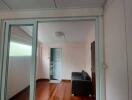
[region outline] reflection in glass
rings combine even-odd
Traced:
[[[8,69],[7,86],[7,100],[29,100],[29,96],[30,82],[30,69],[32,65],[32,31],[33,27],[31,26],[11,26],[9,31],[11,35],[10,36],[10,40],[9,57]]]

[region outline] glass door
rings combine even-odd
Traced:
[[[1,96],[1,100],[34,100],[35,98],[35,77],[36,59],[36,54],[37,36],[37,21],[33,20],[7,20],[9,21],[5,21],[5,32],[3,58],[3,63],[2,68],[3,66],[2,75],[2,81]]]
[[[57,82],[61,81],[61,48],[50,48],[50,82],[53,82],[51,81],[56,82]],[[57,80],[55,81],[52,80]]]

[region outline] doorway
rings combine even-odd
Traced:
[[[50,82],[57,82],[61,81],[61,66],[62,68],[61,63],[61,48],[50,48],[50,70],[49,68],[50,72]]]
[[[45,89],[41,89],[41,92],[45,94],[40,97],[44,99],[45,100],[50,99],[56,95],[58,100],[61,100],[61,98],[69,98],[65,100],[73,100],[78,97],[79,98],[81,98],[81,96],[85,96],[84,98],[88,100],[95,100],[96,91],[92,89],[96,87],[95,83],[96,77],[95,72],[96,72],[95,68],[91,68],[95,66],[95,57],[93,58],[94,60],[94,66],[92,66],[91,49],[91,45],[95,40],[95,27],[96,25],[94,20],[69,20],[67,21],[59,21],[39,22],[38,25],[38,44],[42,45],[38,46],[38,50],[41,50],[40,55],[39,57],[38,55],[38,62],[42,62],[37,66],[36,65],[37,69],[36,94],[39,95],[40,87],[39,89],[40,85]],[[63,94],[67,91],[68,95],[59,95],[60,91]],[[55,88],[54,92],[50,92],[52,88],[53,85]],[[37,96],[36,100],[39,100],[39,97]],[[63,90],[63,88],[61,87],[68,88]],[[55,82],[59,80],[61,81],[59,82]],[[59,70],[62,69],[61,71]]]
[[[99,48],[101,45],[99,44],[102,44],[98,41],[100,41],[99,36],[98,23],[99,25],[98,20],[98,18],[94,17],[89,17],[91,18],[74,18],[76,19],[72,18],[63,18],[65,19],[61,18],[63,19],[60,18],[60,20],[58,19],[53,19],[52,21],[58,21],[62,20],[60,21],[64,20],[62,21],[78,20],[82,19],[83,20],[95,20],[96,22],[96,39],[95,41],[97,42],[96,47],[96,51],[95,49],[96,53],[96,63],[97,61],[96,66],[96,72],[97,70],[96,74],[97,76],[96,81],[97,85],[96,83],[96,90],[97,88],[96,92],[97,98],[96,100],[100,100],[100,70],[99,70],[101,66],[100,64],[101,64],[99,60],[100,56],[98,55],[99,53]],[[34,100],[34,95],[35,97],[34,93],[35,87],[34,89],[35,83],[35,71],[34,67],[33,67],[32,67],[30,75],[31,80],[30,78],[30,85],[32,88],[30,90],[31,94],[30,92],[30,100]],[[6,69],[3,69],[2,81],[2,85],[1,88],[2,86],[1,96],[1,100],[5,100],[6,95],[7,95],[5,90],[6,84],[5,85],[6,81],[6,76],[7,72],[6,74]],[[4,47],[4,54],[3,52],[4,56],[2,57],[5,57],[3,61],[3,67],[3,68],[7,68],[5,67],[4,67],[6,64],[7,59],[6,56],[5,52],[7,52],[7,49],[5,49],[9,46],[6,44]],[[32,48],[34,48],[33,52],[33,56],[35,56],[35,51],[36,53],[35,48],[36,44],[36,40],[35,37],[33,41],[34,47]],[[7,38],[9,35],[6,31],[6,35],[5,37],[7,41],[9,39]],[[33,58],[33,66],[35,65],[36,65],[35,62],[36,61],[34,57]],[[21,24],[24,22],[25,22],[24,24],[28,22],[26,21],[21,21],[23,22],[18,22],[17,25],[18,23]],[[35,32],[36,32],[36,28],[35,28],[34,29],[34,35],[32,35],[36,37]],[[35,27],[37,27],[36,21],[35,20],[35,25],[33,22],[34,26]],[[38,22],[42,22],[42,19],[41,19],[39,20],[38,21]],[[16,24],[16,21],[14,23],[14,21],[11,23]],[[6,29],[10,28],[6,26]],[[47,21],[51,21],[52,20],[50,19]],[[43,23],[45,21],[44,19]],[[98,69],[97,67],[98,64]],[[5,42],[7,43],[9,42]]]

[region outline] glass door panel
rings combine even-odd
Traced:
[[[4,53],[3,60],[4,58],[3,65],[3,70],[2,85],[1,100],[34,100],[35,88],[35,73],[36,61],[35,57],[36,53],[36,33],[37,23],[32,21],[27,22],[23,21],[7,21],[6,23],[5,36]]]
[[[10,30],[9,31],[10,35],[9,48],[9,55],[8,68],[7,85],[7,99],[10,100],[29,100],[30,82],[30,69],[32,65],[32,32],[33,26],[21,26],[15,25],[17,26],[10,26]]]

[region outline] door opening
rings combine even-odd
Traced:
[[[49,89],[51,89],[53,85],[56,89],[54,95],[57,95],[58,99],[59,100],[61,100],[61,95],[58,94],[67,92],[70,95],[64,95],[63,99],[64,98],[69,98],[66,100],[73,100],[78,97],[81,98],[81,96],[85,96],[84,99],[91,100],[96,100],[96,89],[95,91],[96,86],[95,82],[96,78],[96,74],[95,76],[96,71],[95,66],[96,62],[95,57],[95,49],[94,47],[91,51],[91,45],[93,41],[96,45],[95,39],[96,23],[94,20],[70,20],[66,21],[60,21],[42,22],[38,23],[38,50],[41,52],[38,52],[39,56],[38,57],[38,62],[42,62],[37,66],[37,79],[36,84],[37,88],[36,89],[36,93],[38,93],[39,89],[39,84],[43,84],[43,90],[42,88],[41,91],[46,94],[47,93],[52,94]],[[51,95],[45,96],[47,95],[42,95],[42,97],[46,99],[50,98]],[[65,91],[62,87],[64,84],[64,88],[65,88],[69,89]],[[46,88],[46,85],[44,85],[45,84],[47,84],[49,88]],[[91,54],[94,49],[94,55]],[[39,100],[39,97],[37,97],[36,100]],[[95,62],[92,64],[93,60]]]
[[[30,95],[29,99],[32,100],[33,100],[36,98],[34,97],[39,98],[37,94],[35,96],[35,85],[37,81],[37,79],[44,77],[43,71],[49,72],[45,74],[49,75],[45,77],[45,80],[50,79],[50,75],[48,73],[50,72],[48,67],[47,70],[49,71],[43,70],[38,70],[41,72],[37,72],[35,69],[36,61],[35,55],[36,56],[37,34],[36,35],[37,30],[36,29],[40,27],[37,27],[37,23],[36,19],[35,21],[33,20],[28,22],[28,20],[15,20],[15,21],[10,20],[9,22],[7,21],[6,25],[4,31],[5,29],[4,44],[4,48],[1,54],[3,54],[2,71],[2,78],[1,85],[2,83],[1,90],[1,100],[6,100],[7,96],[7,91],[6,93],[7,85],[7,80],[8,70],[7,72],[8,66],[8,60],[9,54],[8,56],[9,50],[9,42],[10,38],[9,27],[13,25],[23,25],[27,26],[29,25],[33,25],[32,43],[32,64],[30,72]],[[99,19],[98,17],[94,17],[82,18],[76,17],[74,18],[69,18],[51,19],[45,19],[47,20],[38,19],[38,22],[41,23],[57,22],[61,22],[80,21],[95,21],[95,27],[96,25],[95,32],[95,60],[96,58],[95,62],[96,84],[96,100],[100,100],[101,96],[100,90],[101,91],[102,91],[100,87],[101,85],[102,87],[102,81],[99,80],[102,78],[100,78],[103,73],[102,74],[100,73],[101,63],[99,59],[103,60],[102,55],[102,50],[100,50],[102,47],[102,33],[100,33],[99,28]],[[74,58],[73,60],[72,57],[79,59],[77,62],[76,66],[78,66],[81,59],[79,58],[82,56],[82,52],[79,57],[76,57],[76,55],[80,54],[76,51],[79,49],[73,50],[73,47],[77,47],[72,45],[70,48],[70,51],[73,51],[73,53],[70,53],[70,57],[67,59],[66,60],[68,60],[72,62],[74,62]],[[65,78],[69,79],[71,78],[71,74],[67,73],[67,70],[68,69],[71,70],[73,70],[73,67],[68,68],[67,67],[72,65],[73,64],[69,64],[66,68],[67,68],[66,70],[65,67],[62,72],[63,74],[63,78],[59,78],[61,79]],[[46,64],[50,65],[49,60],[50,62],[50,58],[51,57],[47,56],[45,61]],[[41,61],[37,64],[40,68],[40,64],[44,63],[42,58]],[[64,38],[67,42],[66,36],[67,37],[64,33],[64,36],[61,37],[60,40]],[[46,89],[50,89],[55,86],[50,86],[46,84],[45,85],[49,87]],[[39,54],[39,57],[43,56],[42,52],[41,54],[37,53],[37,58]],[[61,55],[67,57],[67,55],[66,53]],[[57,75],[53,77],[53,79],[57,79]],[[70,98],[66,100],[71,100],[71,95],[70,93]],[[59,28],[64,30],[66,29],[64,28]],[[27,31],[30,32],[27,29],[23,31]],[[41,39],[46,37],[42,37],[40,36]],[[67,75],[69,75],[69,78],[67,78]],[[41,82],[37,82],[40,84],[41,86]],[[45,31],[47,28],[44,27]],[[41,49],[38,51],[42,51],[42,49],[38,48]],[[78,72],[78,71],[76,68],[75,70]],[[37,92],[37,88],[36,87],[36,92]],[[77,28],[74,30],[78,29],[80,28]],[[79,44],[81,43],[77,43],[77,45]],[[46,95],[50,95],[52,94],[48,94]],[[68,90],[71,89],[70,87]],[[53,39],[52,37],[51,41]],[[85,52],[84,50],[83,54]],[[103,92],[102,92],[103,94],[105,93]],[[51,48],[53,47],[48,47]],[[68,48],[67,50],[69,51]],[[36,73],[36,78],[35,76]],[[50,92],[45,92],[48,93]],[[69,46],[68,44],[67,46]],[[80,48],[82,48],[81,46]],[[64,60],[66,59],[62,59]],[[71,86],[70,84],[69,86]],[[35,99],[37,100],[39,99]],[[75,40],[76,42],[76,39]],[[58,46],[57,47],[58,49]],[[37,67],[36,68],[37,70]]]
[[[50,72],[50,82],[54,82],[56,79],[56,82],[59,81],[57,82],[61,81],[61,48],[51,48],[50,51],[50,70],[49,68]]]

